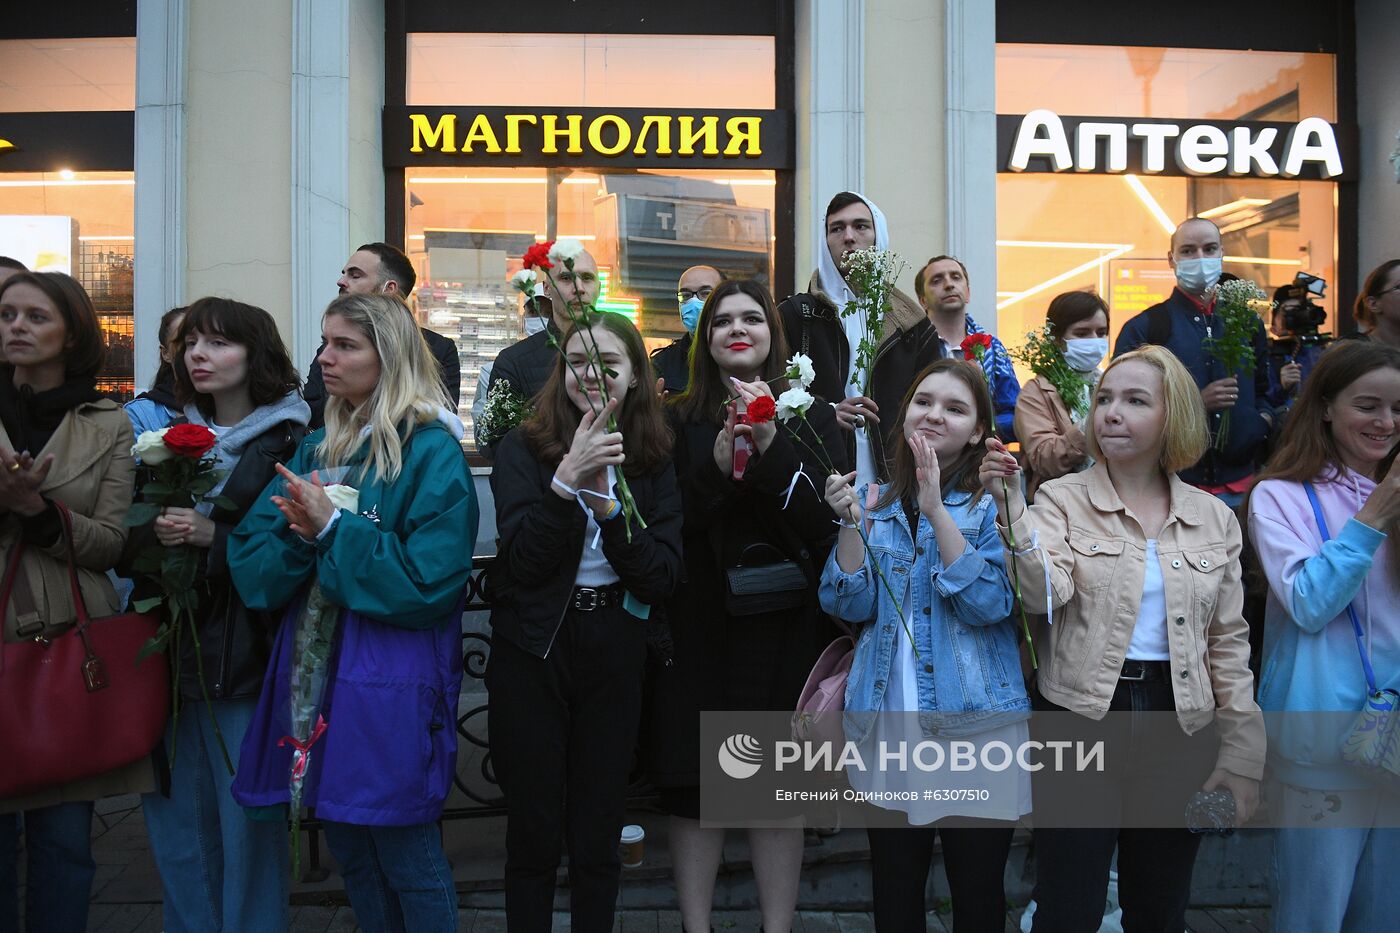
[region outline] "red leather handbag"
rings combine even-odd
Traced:
[[[0,644],[0,749],[6,762],[0,769],[0,799],[19,797],[111,771],[147,756],[163,736],[170,708],[169,669],[163,655],[154,654],[137,663],[137,653],[158,630],[155,615],[132,613],[91,619],[83,599],[76,570],[71,517],[66,507],[57,505],[62,519],[71,591],[78,621],[73,628],[49,637],[41,633],[22,642]],[[16,541],[0,593],[0,620],[4,617],[19,578],[22,595],[29,586],[19,577],[23,540]]]

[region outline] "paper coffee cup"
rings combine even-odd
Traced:
[[[629,824],[623,827],[620,838],[620,853],[622,866],[626,868],[633,868],[641,866],[644,856],[645,832],[641,825]]]

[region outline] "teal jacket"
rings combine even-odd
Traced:
[[[291,604],[315,571],[326,595],[332,603],[397,627],[422,630],[443,623],[458,604],[469,576],[478,523],[478,507],[467,466],[458,443],[439,421],[418,425],[404,447],[402,473],[389,485],[372,476],[360,481],[358,465],[363,462],[363,449],[353,458],[345,482],[359,490],[358,515],[344,513],[324,540],[309,544],[291,531],[270,497],[285,493],[285,481],[276,477],[230,536],[227,549],[230,574],[247,606],[273,612]],[[307,435],[287,468],[303,476],[323,467],[314,454],[325,433],[323,429]]]

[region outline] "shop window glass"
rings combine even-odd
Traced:
[[[1059,292],[1081,288],[1095,289],[1110,303],[1112,340],[1128,318],[1169,295],[1175,281],[1166,261],[1171,231],[1181,220],[1198,214],[1213,219],[1222,230],[1226,272],[1254,281],[1269,294],[1304,270],[1335,282],[1336,184],[1271,178],[1002,173],[997,178],[998,279],[996,296],[1000,334],[1014,347],[1028,330],[1041,327],[1048,302]],[[996,71],[997,113],[1021,115],[1042,107],[1063,115],[1294,122],[1308,115],[1336,121],[1335,57],[1330,54],[1124,47],[998,44]],[[1320,303],[1329,315],[1323,331],[1334,330],[1336,308],[1332,288]]]
[[[462,370],[461,415],[468,426],[467,445],[471,445],[471,411],[482,367],[523,334],[523,298],[507,283],[530,244],[562,236],[579,237],[597,260],[605,289],[601,307],[630,316],[653,349],[683,334],[675,293],[680,273],[693,264],[712,264],[730,277],[753,277],[772,283],[776,173],[732,167],[622,170],[602,165],[569,165],[552,168],[410,168],[405,171],[406,248],[421,278],[416,297],[421,322],[458,343]],[[775,96],[773,37],[448,34],[409,35],[407,103],[421,106],[616,107],[772,109]]]
[[[123,111],[135,110],[136,37],[105,37],[100,38],[25,39],[0,40],[0,112]]]
[[[66,170],[52,173],[0,173],[0,253],[19,260],[35,271],[59,271],[72,275],[86,288],[94,303],[107,341],[108,355],[98,388],[129,400],[133,393],[133,318],[132,314],[134,185],[133,172],[74,172]]]

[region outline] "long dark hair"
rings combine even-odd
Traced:
[[[206,417],[211,416],[214,408],[213,396],[195,391],[185,361],[184,342],[192,334],[219,335],[245,348],[247,355],[247,380],[250,398],[255,407],[274,403],[300,387],[301,381],[271,315],[263,309],[222,297],[204,297],[187,307],[176,338],[178,346],[172,361],[175,377],[175,397],[182,406],[194,402]]]
[[[80,283],[69,275],[58,272],[19,272],[0,284],[0,298],[6,290],[20,284],[29,284],[43,292],[53,304],[63,320],[69,345],[64,352],[65,377],[95,380],[105,361],[106,351],[102,332],[91,298]]]
[[[171,344],[175,336],[172,331],[173,325],[189,310],[184,305],[169,310],[163,314],[160,320],[158,330],[159,345],[163,351],[170,351],[172,360],[183,351],[178,348],[171,352]],[[164,385],[173,386],[175,377],[173,362],[168,362],[162,358],[152,383],[152,387]]]
[[[732,395],[731,387],[724,383],[718,366],[711,353],[709,344],[713,317],[719,304],[724,298],[737,294],[745,295],[760,305],[770,332],[770,349],[761,374],[762,380],[771,384],[781,378],[787,370],[788,348],[782,325],[766,286],[753,279],[725,280],[713,290],[703,306],[691,346],[689,360],[689,382],[686,390],[670,402],[679,418],[686,422],[724,423],[724,404]],[[782,390],[775,387],[775,394]]]
[[[1266,465],[1256,476],[1256,481],[1275,479],[1299,483],[1340,477],[1343,473],[1342,459],[1329,424],[1324,419],[1326,408],[1349,386],[1363,376],[1378,369],[1389,368],[1400,371],[1400,349],[1374,341],[1345,340],[1335,343],[1322,355],[1306,379],[1300,394],[1285,423],[1279,443]],[[1378,481],[1386,475],[1400,450],[1398,443],[1378,465],[1374,479]],[[1391,573],[1400,574],[1400,546],[1392,546],[1390,553]],[[1383,530],[1394,540],[1400,522],[1392,522]],[[1247,503],[1241,513],[1248,515]]]
[[[973,397],[976,410],[976,422],[982,433],[976,443],[970,444],[948,465],[940,468],[943,496],[951,491],[974,492],[981,488],[977,467],[983,456],[982,441],[996,433],[994,406],[985,376],[980,366],[973,362],[948,358],[934,361],[914,378],[904,396],[888,442],[890,448],[887,452],[892,460],[891,477],[875,507],[881,508],[893,501],[913,500],[917,498],[918,485],[913,454],[904,436],[904,425],[910,403],[925,379],[934,374],[945,373],[955,377],[965,384]]]
[[[571,339],[583,329],[601,328],[617,336],[624,346],[636,380],[625,396],[618,417],[624,445],[624,472],[632,476],[650,473],[670,459],[673,438],[663,415],[660,401],[654,389],[654,378],[642,336],[625,316],[613,313],[590,314],[586,322],[574,324],[563,337],[552,375],[533,401],[535,413],[520,426],[526,442],[541,462],[554,465],[563,458],[583,417],[569,398],[566,387],[567,365],[564,353]]]

